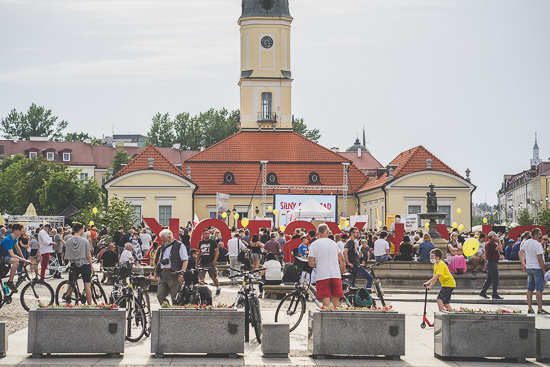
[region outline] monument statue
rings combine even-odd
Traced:
[[[435,187],[432,182],[429,187],[430,191],[426,193],[427,195],[427,212],[430,213],[436,213],[438,208],[437,201],[436,193],[434,189],[435,189]]]

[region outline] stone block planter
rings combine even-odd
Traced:
[[[8,339],[7,326],[7,322],[3,321],[1,322],[0,323],[0,357],[5,357],[8,350]]]
[[[535,317],[525,314],[468,313],[454,312],[439,312],[435,314],[434,339],[434,355],[439,358],[456,359],[494,357],[498,357],[516,360],[521,363],[527,358],[535,358]]]
[[[398,359],[405,354],[405,315],[394,311],[383,312],[379,311],[331,311],[309,310],[308,350],[315,358],[323,358],[327,356],[384,356]]]
[[[270,322],[264,322],[262,325],[262,342],[261,347],[264,357],[269,358],[287,358],[290,351],[290,339],[289,324]]]
[[[124,352],[125,334],[125,309],[110,310],[98,308],[80,308],[67,309],[61,308],[39,309],[29,311],[27,352],[32,353],[32,357],[39,357],[43,354],[107,354],[117,358]]]
[[[550,328],[540,328],[542,329],[537,328],[535,331],[536,347],[536,360],[539,362],[550,363],[550,349],[548,346],[550,343]]]
[[[245,317],[244,310],[230,309],[182,309],[162,308],[152,311],[151,351],[156,357],[161,358],[166,354],[192,354],[197,353],[215,355],[225,355],[235,358],[238,353],[244,353],[244,331]]]

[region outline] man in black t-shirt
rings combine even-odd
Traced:
[[[218,247],[217,243],[212,239],[210,239],[210,231],[207,229],[203,229],[203,239],[199,243],[199,259],[197,263],[197,267],[202,267],[206,269],[199,272],[199,279],[204,282],[206,270],[207,269],[210,277],[213,281],[217,288],[216,295],[219,295],[221,291],[217,277],[217,269],[215,264],[217,260],[219,254]]]
[[[269,230],[266,227],[264,230],[263,228],[263,233],[259,241],[265,245],[271,238]]]
[[[350,271],[363,277],[367,280],[366,288],[370,289],[372,285],[373,281],[373,277],[364,267],[360,265],[360,255],[358,254],[357,247],[360,234],[357,228],[353,227],[350,230],[350,237],[349,241],[345,245],[343,254],[345,261],[347,265],[350,269]]]

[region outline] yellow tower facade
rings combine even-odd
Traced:
[[[245,131],[272,130],[292,130],[293,126],[291,108],[291,93],[290,36],[292,18],[289,12],[288,0],[242,0],[242,14],[239,20],[241,39],[241,76],[239,81],[240,93],[241,129]]]

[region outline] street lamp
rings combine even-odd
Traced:
[[[259,207],[257,206],[256,205],[255,210],[256,216],[259,215]]]
[[[229,227],[229,218],[231,214],[231,212],[229,209],[226,211],[227,224]]]
[[[234,220],[234,225],[236,228],[236,222],[235,215],[237,211],[235,207],[232,209]]]

